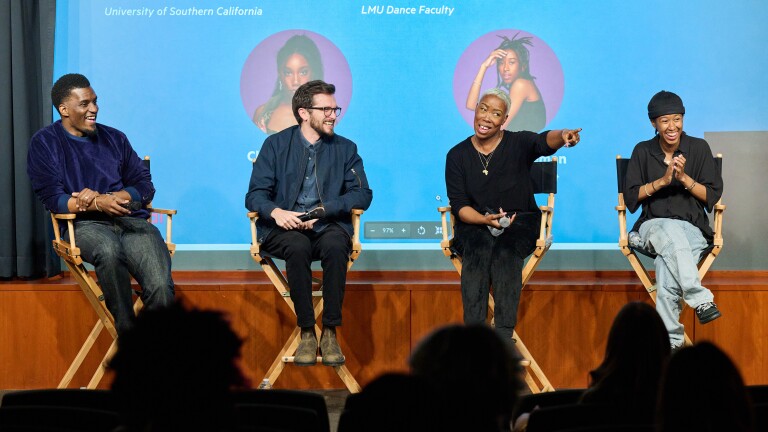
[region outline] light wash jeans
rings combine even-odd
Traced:
[[[130,276],[134,277],[142,289],[141,297],[146,308],[150,309],[171,304],[174,300],[174,284],[171,277],[171,260],[170,255],[160,233],[156,227],[144,219],[127,216],[113,218],[109,221],[93,220],[77,221],[75,225],[76,240],[85,261],[94,265],[107,307],[114,318],[117,331],[121,334],[132,326],[133,315],[132,293]]]
[[[658,255],[655,259],[657,293],[656,308],[666,326],[672,347],[681,347],[684,342],[684,327],[679,321],[682,308],[681,299],[690,307],[695,308],[703,303],[712,302],[714,297],[711,291],[701,285],[697,266],[701,252],[708,247],[708,243],[698,228],[687,221],[663,218],[656,218],[644,222],[638,230],[647,250]]]

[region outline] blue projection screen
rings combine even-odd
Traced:
[[[280,98],[291,80],[318,76],[337,85],[337,102],[343,109],[335,131],[357,142],[374,195],[373,204],[363,217],[366,248],[434,249],[439,240],[437,206],[447,205],[444,178],[445,152],[472,133],[467,93],[481,65],[503,39],[528,38],[529,70],[545,108],[544,129],[583,128],[581,144],[560,152],[554,235],[556,247],[594,249],[614,247],[617,239],[615,156],[629,156],[634,145],[654,135],[645,110],[651,95],[662,89],[678,92],[686,105],[685,130],[696,137],[715,131],[768,130],[768,61],[763,53],[768,36],[768,1],[721,2],[712,0],[630,2],[607,0],[569,2],[552,0],[365,3],[356,1],[118,0],[58,0],[54,79],[69,71],[88,75],[100,101],[99,122],[125,131],[139,155],[151,155],[157,206],[180,210],[173,237],[182,249],[224,249],[248,244],[250,236],[244,203],[252,162],[268,133],[290,119]],[[278,58],[282,47],[300,38],[314,47],[299,66]],[[494,65],[482,77],[482,91],[498,85],[500,75]]]

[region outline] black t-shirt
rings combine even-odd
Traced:
[[[458,215],[459,209],[469,205],[483,215],[487,207],[496,211],[501,208],[506,212],[538,212],[530,176],[530,168],[538,157],[552,155],[556,151],[548,146],[546,140],[547,131],[538,134],[531,132],[511,132],[505,131],[502,140],[494,152],[487,165],[488,176],[483,173],[484,167],[480,155],[472,144],[470,137],[453,147],[447,154],[445,173],[448,198],[454,214]]]

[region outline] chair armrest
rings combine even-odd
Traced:
[[[351,209],[351,219],[353,227],[353,236],[352,240],[353,242],[353,246],[360,243],[360,225],[361,215],[364,214],[364,210],[358,209]]]
[[[617,213],[619,224],[619,246],[624,252],[623,248],[627,246],[627,232],[626,211],[626,207],[623,195],[623,193],[618,193],[618,205],[614,207],[617,211]]]
[[[168,215],[175,215],[177,214],[177,210],[162,209],[153,207],[147,207],[147,211],[148,210],[153,213],[163,214]]]
[[[552,212],[555,210],[551,207],[547,206],[539,206],[539,210],[543,212]]]
[[[251,246],[250,250],[252,255],[258,255],[260,251],[260,247],[257,241],[257,230],[256,221],[258,220],[259,216],[258,212],[253,211],[246,214],[249,219],[251,232]]]
[[[78,265],[81,261],[79,256],[80,252],[76,245],[74,223],[78,215],[74,213],[51,213],[51,218],[54,234],[53,247],[59,256]],[[67,233],[69,238],[68,241],[61,238],[59,220],[67,222]]]
[[[173,216],[177,214],[177,210],[173,209],[169,209],[155,208],[150,204],[145,208],[152,213],[167,215],[166,229],[165,242],[172,257],[174,254],[176,249],[176,245],[172,241],[172,224]]]
[[[723,247],[722,246],[722,228],[724,211],[726,206],[719,201],[714,207],[714,245],[719,248]]]
[[[440,244],[443,251],[446,256],[449,256],[453,253],[449,250],[453,242],[454,223],[453,218],[451,212],[451,206],[442,206],[437,209],[440,213],[441,217],[442,235],[442,240]],[[449,224],[451,234],[450,239],[448,234]]]
[[[359,255],[362,249],[362,245],[360,241],[360,227],[361,217],[365,210],[359,209],[351,209],[351,217],[353,229],[352,244],[352,251],[350,255],[352,261],[354,262]]]

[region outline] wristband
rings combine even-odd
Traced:
[[[692,183],[689,187],[684,188],[688,191],[691,191],[692,189],[697,183],[694,179]]]

